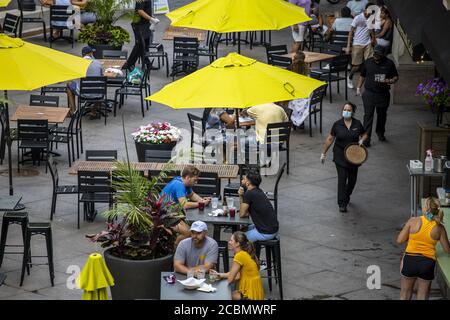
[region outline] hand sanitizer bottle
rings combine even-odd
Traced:
[[[429,172],[433,170],[433,160],[432,153],[431,149],[430,149],[426,151],[427,155],[425,159],[425,164],[424,169]]]

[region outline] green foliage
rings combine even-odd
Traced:
[[[79,40],[85,43],[92,44],[102,44],[115,46],[120,47],[125,43],[130,41],[130,37],[128,32],[120,26],[114,26],[110,25],[105,28],[104,26],[96,22],[87,26],[86,26],[80,31],[79,36]]]

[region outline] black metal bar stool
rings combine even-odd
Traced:
[[[28,212],[6,212],[3,216],[2,225],[0,245],[0,266],[2,265],[4,254],[23,254],[23,252],[5,252],[5,247],[24,247],[25,242],[26,238],[26,229],[28,222]],[[22,234],[23,244],[21,245],[7,245],[6,242],[7,238],[8,230],[10,224],[17,224],[21,226],[22,230]]]
[[[259,260],[261,248],[265,246],[267,269],[267,276],[262,276],[262,278],[268,278],[269,284],[269,290],[272,291],[272,278],[274,278],[279,287],[280,299],[283,300],[282,280],[281,259],[281,252],[280,239],[278,235],[275,239],[264,241],[256,241],[255,244],[256,253]],[[272,270],[274,274],[272,276]]]
[[[28,266],[35,265],[49,265],[49,269],[50,275],[51,285],[54,286],[54,276],[53,253],[52,243],[51,224],[49,223],[28,223],[26,230],[26,234],[24,252],[21,275],[20,286],[22,286],[24,278],[25,270]],[[35,235],[42,235],[46,238],[47,256],[31,256],[31,237]],[[31,263],[31,258],[34,257],[39,258],[48,257],[48,263]],[[29,269],[28,272],[29,276]]]
[[[218,241],[218,248],[219,246],[217,263],[216,265],[217,271],[220,271],[220,258],[222,257],[224,267],[224,271],[225,273],[229,271],[229,261],[228,242],[226,241]]]

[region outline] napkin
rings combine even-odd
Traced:
[[[200,287],[196,289],[199,291],[208,292],[216,292],[217,290],[218,289],[214,287],[210,284],[202,283],[204,284]]]
[[[115,73],[121,76],[123,76],[123,72],[119,69],[115,68],[106,68],[105,71],[105,73]]]
[[[224,213],[223,209],[217,209],[208,214],[209,216],[213,216],[215,217],[223,215]]]

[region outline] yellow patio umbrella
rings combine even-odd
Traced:
[[[245,108],[256,105],[278,101],[284,101],[309,97],[312,91],[326,83],[277,67],[269,65],[235,53],[230,53],[226,57],[218,59],[211,64],[189,75],[166,86],[146,99],[167,105],[175,109],[188,108]]]
[[[12,0],[0,0],[0,7],[4,7],[8,6],[11,1]]]
[[[90,61],[86,59],[45,47],[26,42],[19,38],[12,38],[4,34],[0,34],[0,90],[33,90],[47,85],[78,78],[85,77]]]
[[[312,20],[306,13],[304,9],[300,7],[283,0],[198,0],[166,14],[171,21],[172,26],[202,29],[214,31],[218,33],[236,32],[266,30],[279,30],[292,25]],[[240,54],[240,33],[238,33],[238,51]]]
[[[12,38],[4,34],[0,34],[0,91],[15,90],[33,90],[47,85],[79,78],[86,76],[87,69],[91,61],[82,58],[45,47],[29,43],[17,38]],[[11,141],[7,138],[8,151],[10,196],[13,194],[12,177],[11,150]],[[8,104],[4,103],[6,106],[6,112],[9,120],[8,109]]]
[[[114,286],[114,280],[109,270],[106,265],[104,260],[101,254],[97,253],[92,253],[89,257],[87,262],[77,279],[80,288],[84,290],[84,292],[82,296],[82,300],[108,300],[107,286]]]
[[[295,24],[311,20],[302,8],[283,0],[198,0],[166,14],[171,21],[172,26],[196,28],[206,30],[211,30],[219,33],[248,31],[269,30],[279,30]]]

